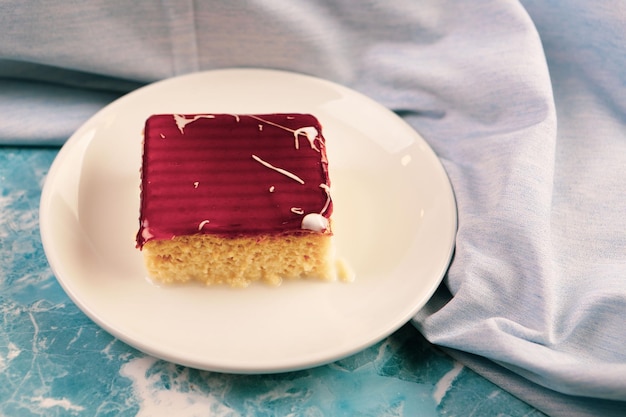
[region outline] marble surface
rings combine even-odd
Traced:
[[[229,375],[196,370],[155,359],[124,344],[93,323],[71,302],[57,282],[45,258],[39,233],[38,214],[41,191],[47,171],[58,152],[56,148],[0,148],[0,416],[356,416],[542,416],[539,412],[481,377],[430,344],[409,324],[375,345],[336,363],[298,372],[267,375]]]

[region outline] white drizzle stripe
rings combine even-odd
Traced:
[[[318,186],[321,188],[326,192],[327,197],[326,202],[321,211],[320,210],[320,214],[323,214],[328,208],[330,204],[331,199],[330,196],[330,189],[328,185],[324,183],[322,183]]]
[[[192,118],[188,119],[183,115],[177,114],[173,115],[177,126],[182,134],[184,134],[184,129],[186,125],[191,123],[199,119],[204,118],[211,119],[215,118],[215,115],[197,115]]]
[[[250,117],[267,124],[274,126],[293,133],[295,131],[291,129],[276,123],[266,120],[255,115],[247,115]]]
[[[211,221],[207,220],[204,220],[199,224],[198,229],[199,231],[202,230],[203,227]]]
[[[304,184],[305,183],[301,178],[294,174],[290,172],[280,168],[276,167],[265,161],[253,154],[252,158],[263,165],[280,173],[300,183],[300,184]]]
[[[295,149],[299,149],[299,135],[303,135],[306,136],[311,148],[319,152],[321,151],[315,146],[314,141],[318,138],[319,134],[316,128],[311,126],[307,127],[303,127],[296,130],[287,127],[264,119],[254,115],[247,115],[250,117],[262,122],[279,128],[293,133],[295,142]],[[259,125],[261,131],[263,126]]]
[[[316,150],[314,151],[320,152],[320,150],[316,147],[314,143],[318,136],[318,130],[314,127],[303,127],[293,131],[295,143],[295,148],[299,150],[299,135],[305,135],[310,145],[311,149]]]

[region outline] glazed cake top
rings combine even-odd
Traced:
[[[255,115],[211,114],[161,114],[149,117],[145,125],[142,170],[140,228],[137,237],[137,246],[141,248],[147,241],[154,239],[170,239],[176,236],[203,233],[209,233],[230,236],[293,232],[307,230],[330,234],[329,219],[333,209],[329,191],[328,161],[321,125],[314,116],[307,114],[259,114]]]

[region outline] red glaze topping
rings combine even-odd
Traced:
[[[142,175],[140,226],[137,236],[137,245],[140,249],[150,239],[170,239],[176,236],[205,233],[233,236],[291,232],[314,228],[319,232],[330,233],[327,223],[333,208],[329,193],[328,163],[321,125],[314,116],[306,114],[270,114],[248,115],[210,114],[178,115],[152,115],[145,124]],[[311,219],[322,227],[311,227]]]

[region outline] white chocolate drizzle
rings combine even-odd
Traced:
[[[203,221],[199,223],[198,228],[199,231],[201,231],[204,226],[210,222],[209,220],[203,220]]]
[[[202,118],[212,119],[216,117],[213,115],[197,115],[191,118],[187,118],[183,115],[178,114],[174,114],[173,116],[177,126],[181,133],[182,134],[184,134],[184,128],[189,124],[193,122]]]
[[[328,208],[330,204],[331,200],[330,193],[330,188],[327,184],[323,183],[322,183],[318,186],[323,189],[326,193],[327,198],[325,204],[321,210],[319,214],[323,214]]]
[[[302,208],[298,207],[291,207],[290,211],[295,214],[301,215],[304,214],[304,210]]]
[[[304,182],[301,178],[294,174],[288,171],[274,166],[255,155],[253,153],[252,158],[263,165],[280,173],[300,183],[300,184],[304,184]]]
[[[279,124],[266,120],[255,115],[247,115],[250,117],[262,122],[279,128],[293,133],[295,142],[295,148],[299,150],[299,136],[304,135],[307,139],[309,141],[310,147],[318,152],[320,152],[319,148],[314,144],[315,140],[319,138],[319,133],[315,127],[311,126],[303,127],[295,130]],[[259,125],[259,130],[262,130],[262,125]]]
[[[197,189],[199,185],[199,183],[200,182],[196,181],[193,183],[194,188],[195,188]]]
[[[299,136],[302,135],[306,137],[311,148],[320,153],[320,149],[315,145],[315,141],[319,136],[318,130],[312,126],[307,126],[299,128],[295,130],[279,124],[266,120],[255,115],[247,115],[250,117],[262,122],[293,133],[294,137],[294,143],[295,149],[299,149]],[[188,118],[180,114],[174,114],[173,116],[177,126],[182,135],[184,134],[184,130],[187,125],[202,118],[213,119],[217,116],[211,114],[203,115],[196,115],[191,118]],[[240,121],[240,117],[237,113],[232,115],[238,123]],[[258,124],[259,131],[263,131],[263,124]],[[161,138],[165,138],[165,136],[161,134]]]
[[[299,135],[304,135],[307,139],[309,141],[310,147],[320,153],[320,150],[316,147],[314,143],[318,136],[318,132],[316,128],[308,126],[310,127],[303,127],[293,131],[295,143],[295,148],[299,150]]]

